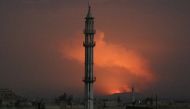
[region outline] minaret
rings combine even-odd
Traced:
[[[94,65],[93,58],[93,49],[95,45],[94,38],[95,31],[94,28],[94,19],[91,13],[91,7],[89,4],[88,9],[88,11],[87,15],[85,19],[86,20],[85,23],[85,28],[84,32],[85,38],[83,39],[85,39],[83,43],[83,45],[85,48],[85,77],[83,81],[84,81],[85,85],[85,109],[93,109],[93,83],[95,82],[95,78],[93,74],[93,63]]]

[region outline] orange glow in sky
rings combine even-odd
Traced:
[[[106,42],[104,32],[100,32],[95,35],[95,37],[96,45],[94,49],[95,53],[94,59],[95,67],[95,76],[97,77],[97,81],[96,86],[97,86],[97,90],[103,93],[109,94],[125,92],[129,91],[131,86],[133,85],[137,86],[137,89],[141,89],[145,88],[144,85],[150,83],[154,81],[154,77],[153,73],[149,67],[148,62],[149,61],[144,58],[137,52],[119,44],[114,43]],[[77,37],[82,39],[71,42],[69,43],[64,43],[61,47],[61,52],[66,58],[78,61],[82,64],[84,63],[84,48],[82,45],[83,38],[81,37]]]
[[[115,90],[111,90],[111,94],[123,93],[119,90],[117,89]]]

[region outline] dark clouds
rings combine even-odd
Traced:
[[[83,86],[81,81],[83,68],[79,63],[66,59],[62,60],[57,48],[57,43],[61,40],[70,40],[77,34],[82,32],[84,24],[83,19],[86,13],[86,0],[4,0],[0,0],[0,83],[0,88],[8,87],[12,88],[20,93],[41,94],[46,90],[50,90],[51,93],[62,93],[62,91],[73,91],[80,88],[80,93],[82,93]],[[91,1],[94,6],[93,12],[96,18],[96,29],[104,32],[107,41],[120,43],[138,51],[150,61],[152,69],[154,70],[157,76],[157,82],[147,90],[152,93],[151,91],[157,92],[162,95],[173,96],[190,96],[188,92],[190,91],[189,82],[190,71],[189,67],[190,57],[189,59],[190,51],[190,31],[189,33],[190,23],[189,19],[190,1],[188,0],[103,0]],[[80,86],[75,84],[81,82]],[[74,80],[73,84],[69,83]]]

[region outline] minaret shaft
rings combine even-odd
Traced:
[[[85,39],[83,44],[85,48],[85,76],[84,80],[85,86],[85,109],[93,109],[93,103],[94,105],[93,101],[94,97],[93,99],[93,84],[95,81],[95,79],[93,73],[93,65],[94,61],[93,59],[94,55],[93,57],[94,52],[93,49],[95,45],[94,38],[95,31],[94,30],[94,19],[91,14],[90,5],[89,8],[88,13],[87,15],[85,19],[86,19],[85,24],[85,28],[84,32],[85,36],[84,40]]]

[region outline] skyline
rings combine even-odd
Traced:
[[[189,36],[190,20],[189,8],[190,1],[186,0],[162,0],[158,1],[154,0],[103,0],[92,1],[93,13],[96,19],[97,34],[95,37],[97,41],[97,48],[95,48],[95,75],[97,75],[97,81],[95,84],[95,90],[96,94],[109,94],[111,90],[121,90],[128,91],[131,85],[135,84],[135,86],[140,92],[152,94],[157,93],[161,96],[176,97],[190,97],[190,88],[188,84],[190,81],[188,76],[190,76],[188,66],[190,61],[189,54],[190,40]],[[69,0],[26,0],[14,1],[0,0],[0,13],[2,17],[0,19],[0,48],[1,52],[0,57],[0,88],[10,88],[19,93],[27,95],[50,95],[59,94],[65,92],[70,92],[79,95],[83,94],[83,86],[82,79],[84,71],[82,52],[83,48],[82,45],[84,24],[83,23],[87,8],[87,1],[83,0],[79,1]],[[103,79],[107,77],[111,84],[102,84],[109,82]],[[105,60],[100,56],[104,54],[107,55]],[[128,87],[125,89],[119,88],[124,86]],[[135,73],[142,76],[138,77]],[[132,68],[128,65],[133,65]]]

